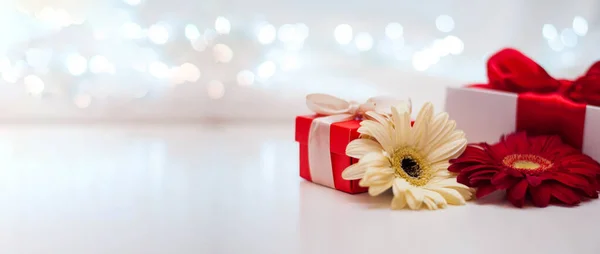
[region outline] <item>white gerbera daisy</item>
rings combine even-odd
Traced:
[[[412,209],[426,208],[431,209],[445,208],[448,204],[455,205],[462,205],[472,196],[472,192],[467,186],[457,183],[455,176],[447,170],[450,160],[462,154],[467,145],[467,141],[463,132],[455,129],[456,124],[444,111],[434,116],[432,103],[426,103],[419,112],[413,127],[410,122],[411,106],[409,102],[392,108],[392,115],[389,117],[372,112],[367,113],[368,119],[361,122],[361,126],[358,130],[362,137],[351,142],[347,147],[346,151],[347,155],[359,159],[359,162],[345,169],[342,175],[347,180],[361,179],[360,186],[369,187],[369,195],[377,196],[392,187],[394,196],[392,203],[392,209],[401,209],[407,206]]]

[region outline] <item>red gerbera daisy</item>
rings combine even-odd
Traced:
[[[597,178],[600,174],[600,164],[578,150],[563,143],[558,136],[540,136],[530,137],[523,132],[502,137],[499,143],[491,145],[485,143],[469,145],[463,154],[459,158],[449,161],[453,164],[447,170],[460,174],[456,177],[458,182],[468,186],[477,188],[476,196],[480,198],[498,190],[506,190],[507,199],[515,206],[522,207],[526,199],[530,199],[535,206],[546,207],[551,201],[571,205],[577,205],[584,198],[598,198],[598,183]]]

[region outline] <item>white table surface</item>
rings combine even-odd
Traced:
[[[298,177],[297,147],[293,140],[292,125],[234,127],[228,126],[174,125],[167,126],[145,125],[110,126],[62,125],[55,124],[50,126],[16,125],[0,127],[0,251],[4,254],[54,253],[58,254],[133,253],[148,254],[293,253],[503,253],[559,253],[600,254],[600,201],[588,202],[576,208],[555,207],[518,209],[493,203],[494,198],[465,206],[430,212],[392,211],[388,209],[391,196],[371,198],[366,195],[349,195],[305,182]]]

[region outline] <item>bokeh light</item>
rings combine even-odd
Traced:
[[[275,63],[271,61],[266,61],[258,66],[257,71],[257,75],[262,79],[267,79],[273,76],[275,73],[277,69],[277,67]]]
[[[254,73],[248,70],[242,70],[244,71],[240,71],[237,75],[237,79],[238,85],[243,86],[249,86],[253,84],[255,79],[255,77]]]
[[[44,82],[38,76],[34,75],[27,75],[23,80],[23,82],[28,92],[35,96],[40,96],[44,90],[45,86]]]
[[[281,63],[281,70],[284,71],[288,71],[297,69],[300,67],[300,63],[298,54],[296,53],[288,53],[283,56]]]
[[[158,44],[164,44],[168,41],[169,37],[169,33],[168,29],[165,25],[161,24],[155,24],[151,26],[150,27],[148,31],[148,37],[153,43]]]
[[[359,33],[358,33],[354,39],[356,48],[360,51],[369,51],[373,46],[373,40],[372,36],[369,33],[363,32]]]
[[[451,35],[444,38],[444,43],[448,49],[451,55],[459,55],[463,52],[464,48],[464,44],[462,40],[455,36]]]
[[[227,63],[231,61],[233,57],[233,53],[232,49],[228,46],[224,44],[216,44],[213,48],[213,55],[216,62],[223,63]]]
[[[586,19],[580,16],[575,16],[577,17],[574,17],[572,24],[573,29],[576,34],[580,36],[584,36],[587,34],[588,30],[588,23]]]
[[[139,39],[143,37],[143,33],[142,28],[138,24],[131,22],[126,22],[128,23],[124,23],[121,27],[121,33],[123,37],[133,39]]]
[[[277,36],[277,31],[275,27],[271,24],[265,23],[266,24],[261,24],[258,30],[257,34],[257,38],[260,43],[265,45],[270,44],[274,42]]]
[[[148,65],[148,70],[150,74],[157,78],[165,78],[168,76],[169,72],[169,68],[165,63],[157,61],[153,62]]]
[[[552,40],[554,39],[558,36],[558,32],[555,26],[551,24],[544,24],[542,28],[542,36],[548,40]]]
[[[351,26],[347,24],[341,24],[336,27],[334,31],[334,36],[337,42],[342,45],[346,45],[350,43],[352,41],[353,37],[353,31]]]
[[[196,25],[192,24],[187,24],[184,31],[186,38],[188,38],[190,40],[195,40],[199,38],[200,38],[201,34],[200,34],[199,30]]]
[[[141,0],[123,0],[124,2],[125,3],[129,5],[134,6],[138,5],[143,1]]]
[[[447,33],[448,33],[455,29],[454,28],[455,25],[454,20],[453,18],[447,15],[441,15],[436,18],[436,26],[439,31]]]
[[[112,65],[107,58],[101,55],[97,55],[90,58],[89,64],[89,68],[90,72],[95,73],[97,73],[110,72],[112,68]]]
[[[227,18],[220,16],[215,20],[215,31],[220,34],[229,34],[231,30],[231,25],[230,21]]]
[[[562,30],[560,35],[560,39],[562,42],[566,47],[574,47],[577,45],[578,41],[578,37],[574,30],[570,28],[567,28]]]
[[[195,82],[199,80],[201,76],[201,73],[197,66],[191,63],[185,63],[180,66],[180,70],[183,74],[185,80],[191,82]]]
[[[214,99],[219,99],[223,97],[225,93],[225,88],[224,84],[220,81],[216,80],[212,80],[208,82],[207,87],[207,91],[209,98]]]
[[[71,75],[77,76],[81,75],[86,72],[87,68],[87,59],[79,54],[74,53],[67,56],[66,61],[66,66]]]
[[[398,23],[394,22],[390,23],[385,27],[385,35],[389,38],[393,40],[399,39],[402,38],[404,31],[404,29],[402,25]]]
[[[563,50],[565,46],[560,38],[557,37],[551,40],[548,40],[548,44],[551,49],[555,51],[559,52]]]

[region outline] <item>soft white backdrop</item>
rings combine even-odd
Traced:
[[[324,92],[352,99],[361,99],[378,94],[390,94],[402,97],[410,96],[417,106],[428,100],[442,107],[446,86],[459,86],[472,82],[485,80],[485,60],[493,52],[507,46],[521,49],[538,61],[557,77],[576,77],[600,56],[597,44],[600,38],[599,21],[600,1],[582,0],[575,3],[564,1],[523,1],[513,0],[497,2],[449,1],[379,1],[205,0],[201,1],[165,0],[115,0],[101,1],[49,0],[2,0],[0,11],[0,72],[0,117],[7,120],[23,119],[170,120],[201,119],[238,120],[291,119],[294,115],[305,112],[304,97],[309,92]],[[347,31],[334,32],[340,23],[352,27],[352,35]],[[386,26],[393,21],[401,25],[391,29],[386,34]]]

